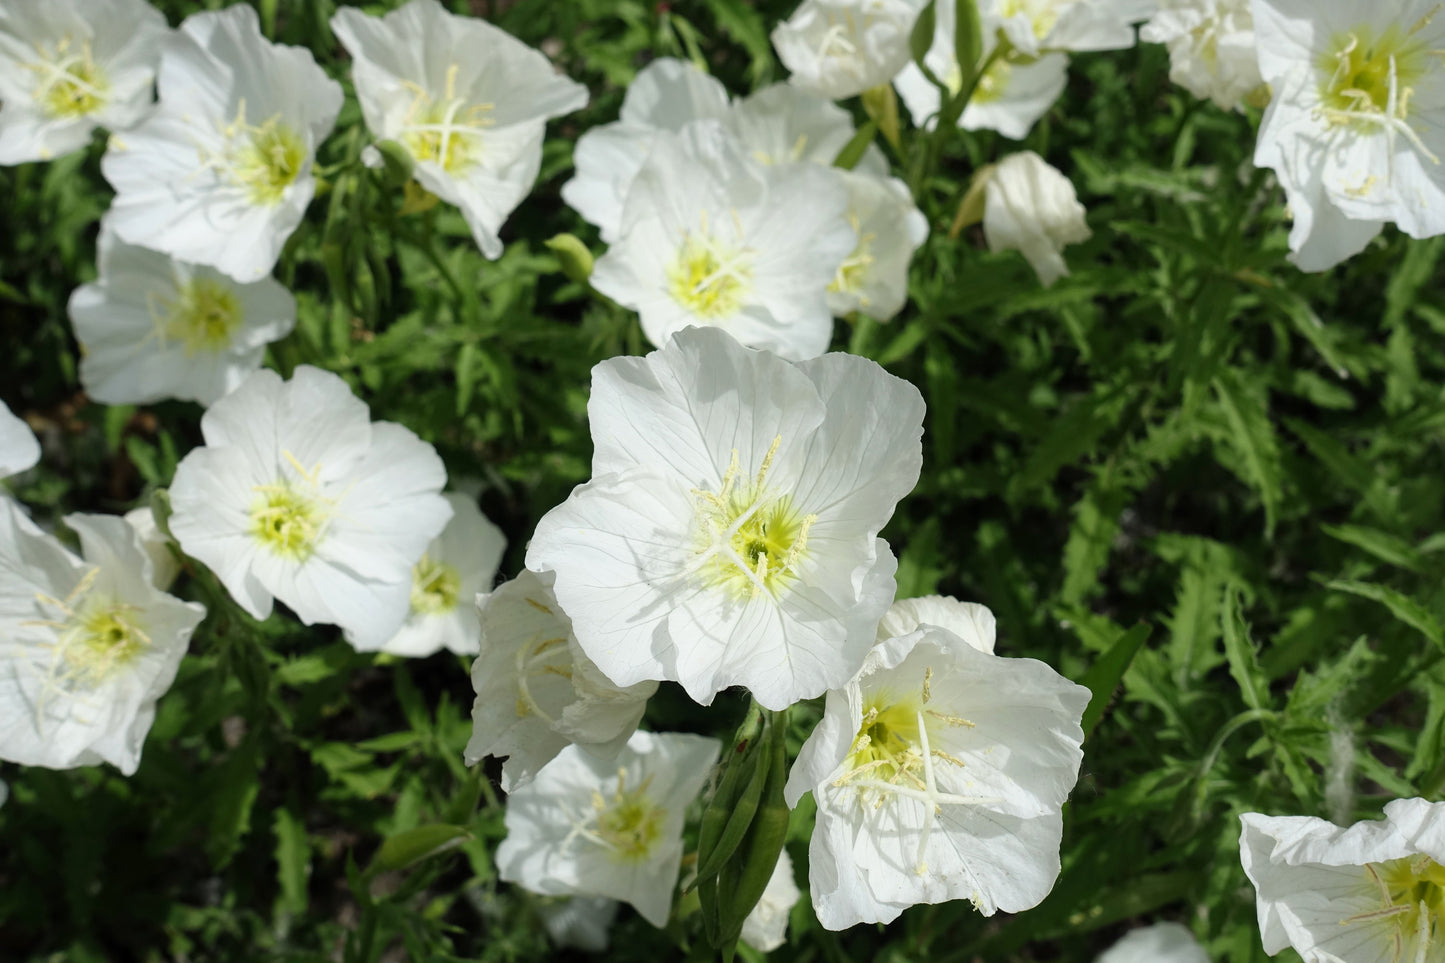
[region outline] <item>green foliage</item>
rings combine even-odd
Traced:
[[[885,533],[900,557],[900,595],[942,592],[987,604],[999,617],[1001,655],[1038,657],[1092,689],[1082,775],[1067,810],[1060,881],[1037,910],[984,920],[966,902],[914,907],[891,926],[824,932],[803,899],[781,959],[1090,960],[1133,919],[1181,918],[1219,961],[1261,962],[1253,895],[1237,861],[1240,812],[1370,818],[1392,797],[1445,792],[1445,242],[1414,242],[1392,231],[1336,271],[1304,276],[1285,262],[1286,211],[1272,177],[1249,163],[1257,117],[1225,114],[1169,85],[1161,48],[1074,57],[1069,91],[1024,143],[1063,169],[1077,185],[1095,235],[1068,253],[1073,275],[1044,290],[1019,255],[987,253],[977,227],[947,236],[975,170],[1017,148],[992,133],[930,137],[905,125],[894,168],[910,177],[933,234],[913,262],[910,306],[888,324],[859,316],[839,323],[834,347],[869,356],[918,386],[928,402],[924,475]],[[505,833],[495,765],[463,766],[472,694],[465,661],[446,655],[411,663],[353,652],[332,629],[250,619],[194,564],[177,589],[211,611],[160,710],[134,778],[103,767],[60,772],[0,765],[12,798],[0,812],[0,958],[42,960],[535,960],[552,958],[531,895],[499,882],[490,856]],[[381,418],[403,423],[439,449],[453,479],[480,485],[482,507],[510,538],[503,574],[516,574],[535,521],[588,475],[591,446],[584,412],[593,363],[647,349],[634,316],[588,291],[570,234],[596,256],[601,242],[558,198],[579,132],[614,119],[627,82],[651,57],[693,57],[739,94],[783,76],[766,39],[790,1],[479,0],[457,4],[543,49],[594,94],[588,108],[551,125],[537,187],[504,228],[505,256],[486,262],[456,211],[403,194],[404,171],[357,164],[367,138],[353,98],[317,161],[324,183],[278,274],[299,299],[299,326],[267,359],[285,374],[304,362],[339,372]],[[144,505],[200,438],[198,406],[102,407],[81,394],[65,299],[93,274],[96,225],[108,202],[96,144],[55,162],[1,169],[0,396],[41,434],[46,460],[13,487],[39,519]],[[333,3],[261,0],[262,26],[275,39],[309,47],[332,76],[349,85],[348,68],[326,25]],[[609,959],[680,957],[686,926],[660,932],[624,911]],[[718,717],[667,686],[648,708],[648,726],[723,733]],[[794,756],[820,708],[804,704],[769,722]],[[789,818],[787,846],[803,876],[812,813],[809,799]],[[739,794],[771,786],[760,763],[726,770]],[[702,829],[746,847],[751,818]],[[207,3],[161,2],[173,23]],[[839,165],[857,161],[867,138],[845,148]]]

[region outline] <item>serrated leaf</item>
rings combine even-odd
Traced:
[[[1244,621],[1240,594],[1234,586],[1225,588],[1221,616],[1221,626],[1230,673],[1238,685],[1245,702],[1252,710],[1269,709],[1271,701],[1266,678],[1260,667],[1255,647],[1251,638],[1248,624]]]
[[[1363,526],[1349,525],[1332,526],[1323,524],[1320,529],[1331,537],[1356,546],[1389,564],[1415,572],[1420,572],[1424,564],[1420,554],[1404,540],[1385,532]]]
[[[1152,628],[1146,623],[1139,623],[1120,636],[1093,664],[1080,682],[1092,692],[1090,701],[1084,712],[1081,724],[1086,739],[1100,720],[1111,702],[1113,694],[1142,646],[1150,634]]]
[[[1229,440],[1242,459],[1250,481],[1262,501],[1266,520],[1266,537],[1272,537],[1282,499],[1284,480],[1279,450],[1266,403],[1260,395],[1246,390],[1232,377],[1220,375],[1212,382],[1218,402],[1229,428]]]
[[[472,836],[466,827],[447,824],[428,824],[411,829],[395,835],[386,840],[378,850],[368,869],[368,873],[402,870],[410,867],[428,858],[445,852],[458,846]]]
[[[1362,581],[1336,580],[1327,583],[1327,588],[1355,595],[1378,602],[1387,607],[1397,619],[1421,632],[1436,646],[1445,648],[1445,628],[1429,610],[1401,592],[1387,586]]]

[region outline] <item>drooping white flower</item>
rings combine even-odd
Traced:
[[[1007,57],[993,57],[997,39],[997,22],[991,19],[983,24],[983,61],[987,66],[957,124],[965,130],[994,130],[1012,139],[1022,140],[1061,95],[1067,83],[1068,57],[1061,53],[1045,53],[1028,63],[1016,63]],[[955,26],[956,8],[954,0],[937,0],[934,39],[923,60],[930,71],[947,85],[953,97],[962,91],[963,74],[955,52]],[[916,125],[932,131],[943,103],[940,90],[915,63],[909,62],[894,79],[894,85]]]
[[[28,470],[37,464],[42,454],[38,440],[27,424],[11,412],[8,406],[0,401],[0,479]]]
[[[729,108],[728,93],[721,83],[689,62],[670,58],[659,58],[640,71],[626,90],[618,121],[590,129],[579,138],[574,152],[575,176],[561,187],[563,199],[587,221],[598,227],[605,242],[614,243],[621,228],[624,200],[659,134],[677,133],[694,120],[722,120]]]
[[[772,875],[755,907],[744,920],[740,938],[751,947],[764,953],[774,951],[785,942],[789,913],[802,895],[793,878],[793,863],[785,848],[780,854]]]
[[[926,621],[906,635],[881,638],[852,682],[828,693],[824,717],[799,754],[785,791],[790,805],[812,790],[818,809],[809,852],[810,886],[818,919],[831,930],[863,922],[890,922],[910,905],[968,898],[983,915],[1032,908],[1050,891],[1060,869],[1061,807],[1075,781],[1082,756],[1080,719],[1090,694],[1039,661],[991,655],[992,621],[975,611],[938,599],[898,614],[897,626],[933,617],[964,625],[975,637],[966,639]]]
[[[547,895],[605,896],[632,904],[647,921],[660,928],[667,923],[683,851],[682,831],[687,807],[699,793],[721,749],[717,740],[688,734],[636,732],[614,761],[602,761],[572,745],[565,748],[529,782],[508,796],[505,819],[508,834],[495,854],[500,878]]]
[[[638,726],[648,700],[657,691],[656,681],[643,681],[622,689],[611,682],[583,652],[573,633],[571,623],[552,593],[554,574],[527,571],[477,601],[481,614],[480,653],[472,668],[472,682],[477,695],[473,708],[473,733],[463,755],[470,766],[485,756],[507,756],[502,775],[502,787],[508,792],[532,779],[540,769],[570,743],[601,759],[613,759]]]
[[[1072,182],[1031,150],[1008,155],[989,171],[980,175],[986,177],[983,229],[990,251],[1017,250],[1023,254],[1046,287],[1069,273],[1061,252],[1064,246],[1088,239],[1092,235],[1085,220],[1085,207],[1078,201]]]
[[[98,244],[96,281],[77,288],[71,296],[68,309],[81,350],[80,378],[89,395],[105,404],[145,404],[172,397],[209,404],[238,386],[246,376],[261,366],[267,345],[288,335],[295,325],[296,305],[291,293],[270,277],[244,284],[211,267],[186,263],[169,255],[123,242],[109,231],[102,231]]]
[[[1170,79],[1198,97],[1209,99],[1223,110],[1241,110],[1246,99],[1260,90],[1263,83],[1258,64],[1253,19],[1249,0],[1158,0],[1160,8],[1140,30],[1141,40],[1167,45],[1170,56]]]
[[[1253,8],[1260,69],[1274,94],[1260,128],[1254,163],[1274,169],[1285,191],[1294,219],[1289,241],[1292,261],[1305,271],[1322,271],[1361,251],[1388,220],[1412,237],[1423,238],[1445,232],[1445,61],[1437,53],[1445,44],[1445,23],[1434,0],[1406,0],[1391,4],[1364,4],[1348,0],[1256,0]]]
[[[570,947],[597,953],[605,951],[609,944],[609,932],[620,905],[617,900],[604,897],[566,897],[538,900],[535,906],[550,940],[559,947]]]
[[[97,126],[119,131],[136,122],[149,107],[159,44],[168,31],[164,16],[143,0],[23,0],[0,6],[0,154],[0,166],[54,158],[85,147]]]
[[[910,59],[909,39],[913,25],[925,4],[922,0],[803,0],[791,16],[772,31],[771,39],[780,59],[790,72],[789,82],[835,100],[853,96],[875,86],[887,84]]]
[[[159,591],[166,591],[174,581],[180,570],[180,563],[170,548],[170,542],[164,533],[160,531],[150,506],[142,506],[126,513],[123,518],[137,534],[142,548],[152,563],[152,583]]]
[[[1240,850],[1244,870],[1256,888],[1258,920],[1265,951],[1272,955],[1292,946],[1309,963],[1375,963],[1379,961],[1434,960],[1445,937],[1445,804],[1415,798],[1394,800],[1384,805],[1385,820],[1359,822],[1345,829],[1313,816],[1275,817],[1251,812],[1241,816]]]
[[[678,136],[658,138],[629,191],[619,238],[597,262],[591,280],[598,291],[639,312],[643,332],[658,347],[687,325],[725,326],[742,344],[771,350],[793,360],[817,357],[827,349],[833,329],[826,290],[858,239],[845,217],[847,196],[838,179],[816,164],[765,166],[748,157],[718,122],[693,122]]]
[[[1179,923],[1161,922],[1149,926],[1133,929],[1097,958],[1096,963],[1210,963],[1209,957],[1190,931]]]
[[[206,614],[203,606],[159,592],[152,584],[151,564],[134,532],[119,516],[69,515],[65,521],[80,537],[84,560],[69,552],[56,538],[40,531],[11,500],[0,499],[0,676],[0,759],[57,769],[110,762],[127,775],[134,772],[155,713],[156,700],[170,687],[192,632]]]
[[[917,389],[864,359],[840,353],[793,365],[772,354],[744,349],[721,330],[683,329],[667,346],[642,358],[615,358],[594,367],[589,413],[594,444],[593,479],[541,519],[527,553],[528,568],[557,573],[554,590],[585,653],[619,686],[660,679],[676,680],[703,705],[728,685],[746,685],[767,708],[778,709],[844,684],[861,665],[894,594],[895,558],[877,534],[919,477],[923,404]]]
[[[995,24],[1015,49],[1025,56],[1033,57],[1047,51],[1095,51],[1119,49],[1134,46],[1136,39],[1133,24],[1148,17],[1157,7],[1157,0],[979,0],[980,15],[985,21]]]
[[[350,634],[348,639],[359,651],[375,650],[407,657],[426,657],[444,648],[461,655],[477,653],[481,631],[474,599],[492,586],[507,541],[500,530],[482,514],[473,498],[450,492],[445,497],[452,510],[451,519],[413,567],[409,614],[398,632],[379,646],[367,644]]]
[[[414,177],[426,190],[459,207],[485,256],[494,259],[501,255],[500,226],[530,191],[539,173],[546,120],[583,108],[587,101],[587,88],[556,73],[546,57],[488,22],[451,13],[435,0],[413,0],[381,17],[371,17],[352,7],[342,7],[332,18],[331,27],[353,59],[353,78],[367,126],[375,138],[398,141],[415,160]],[[369,163],[380,165],[380,155],[368,154]]]
[[[398,424],[369,421],[369,411],[338,375],[301,365],[288,382],[266,368],[252,374],[234,391],[209,408],[200,422],[206,445],[191,451],[178,465],[170,492],[173,513],[169,526],[185,553],[208,565],[240,605],[256,619],[269,617],[275,597],[288,605],[304,623],[340,624],[355,645],[373,650],[394,636],[409,613],[414,567],[452,513],[440,490],[446,481],[444,467],[432,447]]]
[[[854,233],[855,245],[836,273],[833,281],[828,287],[828,305],[833,314],[841,316],[859,310],[878,320],[890,320],[906,303],[908,292],[908,270],[912,254],[927,239],[928,221],[917,208],[905,184],[895,178],[881,178],[848,171],[834,170],[832,175],[841,180],[847,191],[848,201],[847,220]]]
[[[193,14],[161,44],[157,107],[136,127],[111,140],[101,171],[118,192],[106,221],[123,240],[216,268],[239,281],[254,281],[271,273],[284,243],[301,221],[316,187],[311,168],[316,147],[331,130],[343,100],[340,86],[325,76],[307,49],[268,43],[261,35],[255,9],[243,3],[219,11]]]

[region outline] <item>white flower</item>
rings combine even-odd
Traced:
[[[848,200],[847,220],[855,235],[855,247],[838,269],[828,289],[828,305],[833,314],[841,316],[859,310],[877,320],[888,320],[900,311],[907,300],[909,264],[913,253],[927,239],[928,220],[918,211],[905,184],[895,178],[882,178],[836,169],[832,175],[841,180],[847,190]]]
[[[832,101],[812,92],[787,83],[778,83],[761,89],[732,103],[724,122],[750,157],[765,165],[801,162],[831,168],[838,155],[857,133],[851,115]],[[870,144],[852,170],[878,178],[887,178],[889,171],[887,160],[875,144]]]
[[[1069,273],[1061,252],[1065,245],[1084,241],[1092,235],[1085,220],[1085,209],[1078,199],[1071,182],[1033,151],[1010,154],[982,176],[986,176],[983,229],[990,251],[1017,250],[1023,254],[1046,287]]]
[[[368,128],[375,137],[399,142],[415,160],[414,177],[427,190],[460,208],[482,252],[493,260],[501,255],[500,226],[531,190],[539,171],[546,120],[583,108],[587,101],[587,88],[557,74],[545,56],[486,21],[450,13],[435,0],[414,0],[379,18],[345,6],[332,17],[331,27],[353,59],[353,79]],[[372,166],[381,164],[379,154],[366,155]]]
[[[1436,0],[1405,0],[1390,4],[1365,4],[1350,0],[1255,0],[1254,15],[1261,73],[1274,95],[1260,127],[1255,164],[1276,170],[1295,220],[1290,235],[1291,260],[1305,271],[1322,271],[1359,252],[1388,220],[1412,237],[1423,238],[1445,232],[1445,116],[1445,63],[1437,52],[1445,45],[1445,17],[1437,16]]]
[[[1012,139],[1022,140],[1062,93],[1067,83],[1068,57],[1061,53],[1047,53],[1028,63],[1016,63],[1005,57],[993,57],[959,118],[958,126],[967,130],[992,129]],[[962,91],[963,75],[955,53],[955,0],[938,0],[936,11],[934,39],[923,60],[931,72],[948,86],[951,96]],[[932,131],[943,102],[939,88],[925,76],[917,64],[910,62],[894,79],[894,85],[916,125]],[[997,41],[997,24],[991,21],[983,25],[983,61],[989,61]]]
[[[123,240],[217,268],[240,281],[255,281],[272,271],[284,243],[302,219],[316,187],[311,165],[316,147],[331,130],[343,99],[340,86],[327,78],[306,49],[269,43],[261,36],[255,10],[244,3],[220,11],[193,14],[161,44],[157,106],[137,127],[111,139],[101,170],[118,193],[106,221]]]
[[[0,499],[0,655],[6,668],[0,675],[0,759],[57,769],[110,762],[128,776],[136,770],[146,735],[154,719],[156,700],[170,687],[193,630],[206,614],[202,605],[178,600],[153,588],[151,564],[133,530],[118,516],[69,515],[65,522],[80,536],[84,561],[65,549],[57,539],[40,531],[10,499]]]
[[[409,612],[414,566],[452,513],[440,490],[445,482],[445,469],[432,447],[398,424],[369,421],[369,411],[338,375],[301,365],[288,383],[266,368],[254,373],[235,390],[208,409],[200,422],[206,445],[191,451],[178,466],[170,492],[173,511],[169,526],[185,553],[207,564],[241,606],[256,619],[268,618],[275,597],[288,605],[303,622],[340,624],[355,645],[373,650],[395,635]]]
[[[1444,935],[1445,902],[1445,804],[1416,798],[1387,802],[1384,821],[1366,821],[1344,828],[1314,817],[1273,817],[1252,812],[1241,815],[1241,863],[1257,891],[1258,920],[1264,947],[1271,956],[1292,945],[1307,963],[1376,963],[1393,960],[1435,960]]]
[[[648,700],[657,689],[656,681],[644,681],[622,689],[612,683],[583,652],[552,590],[553,574],[523,571],[518,577],[477,600],[481,614],[480,653],[471,670],[476,696],[473,708],[473,733],[464,753],[468,766],[487,756],[508,756],[502,772],[502,788],[509,792],[528,781],[566,746],[573,743],[600,759],[613,759],[637,728]]]
[[[996,24],[1015,49],[1025,56],[1034,57],[1045,51],[1098,51],[1132,47],[1136,40],[1132,24],[1149,16],[1156,7],[1158,0],[980,0],[980,13],[986,23]]]
[[[912,28],[924,3],[919,0],[803,0],[789,19],[774,29],[771,38],[780,60],[790,71],[789,82],[836,100],[849,97],[876,86],[887,84],[910,59],[909,39]]]
[[[773,951],[784,943],[790,911],[802,894],[793,879],[793,864],[786,850],[781,851],[775,868],[757,904],[744,921],[740,937],[748,945],[764,953]]]
[[[561,947],[569,947],[600,953],[607,949],[609,942],[609,931],[620,905],[617,900],[604,897],[570,897],[553,899],[541,899],[535,904],[551,942]]]
[[[1097,958],[1096,963],[1210,963],[1209,957],[1190,931],[1179,923],[1161,922],[1149,926],[1133,929]]]
[[[699,793],[719,753],[719,741],[694,735],[636,732],[614,761],[602,761],[571,745],[561,751],[531,782],[508,795],[505,817],[507,836],[495,855],[500,878],[546,895],[605,896],[632,904],[647,921],[660,928],[667,923],[683,851],[682,831],[688,806]]]
[[[778,709],[844,684],[861,665],[894,594],[895,558],[877,534],[919,477],[923,402],[916,388],[861,357],[836,353],[794,366],[771,354],[742,348],[723,331],[704,328],[683,330],[665,347],[642,358],[614,358],[595,367],[589,413],[594,444],[593,479],[541,519],[526,556],[529,569],[556,572],[555,592],[585,653],[619,686],[660,679],[679,680],[691,697],[704,705],[728,685],[746,685],[767,708]]]
[[[812,790],[818,808],[809,854],[810,886],[819,921],[835,931],[860,922],[891,922],[909,905],[968,898],[983,915],[1032,908],[1049,892],[1058,874],[1063,804],[1076,779],[1082,755],[1080,719],[1090,694],[1040,661],[992,656],[992,619],[949,600],[935,599],[898,614],[898,627],[930,616],[967,627],[970,639],[925,621],[909,634],[881,639],[851,683],[827,694],[825,715],[796,760],[785,792],[790,805]]]
[[[160,531],[150,506],[143,506],[126,513],[123,518],[137,534],[142,548],[152,564],[152,583],[159,591],[166,591],[174,581],[180,570],[180,563],[171,550],[169,539]]]
[[[0,160],[3,165],[50,159],[85,147],[97,125],[116,131],[134,124],[150,105],[159,44],[168,31],[164,16],[143,0],[23,0],[0,5]]]
[[[444,648],[460,655],[477,653],[481,629],[473,599],[492,586],[507,541],[499,529],[482,514],[474,499],[454,493],[445,495],[453,516],[413,568],[408,618],[395,635],[379,646],[366,644],[349,634],[348,639],[359,651],[376,650],[402,656],[426,657]]]
[[[639,312],[643,332],[658,347],[686,325],[720,325],[745,345],[769,349],[791,359],[815,358],[828,348],[833,326],[826,290],[858,239],[845,217],[847,194],[838,179],[816,164],[765,166],[748,157],[718,122],[704,121],[689,124],[680,135],[658,139],[629,191],[619,240],[597,261],[591,280],[596,290]]]
[[[1210,99],[1223,110],[1242,110],[1246,98],[1260,90],[1263,83],[1258,64],[1253,21],[1249,0],[1158,0],[1160,8],[1140,30],[1140,38],[1148,42],[1167,44],[1170,56],[1170,79],[1198,97]]]
[[[639,72],[627,89],[617,122],[590,129],[579,138],[574,152],[575,176],[562,186],[562,198],[586,220],[599,228],[604,242],[616,242],[623,217],[623,205],[629,189],[659,134],[680,132],[691,121],[703,119],[722,120],[729,109],[728,95],[722,84],[687,61],[661,57]]]
[[[267,345],[289,334],[295,324],[296,306],[292,295],[270,277],[242,284],[211,267],[190,264],[162,253],[129,244],[103,230],[98,241],[97,280],[73,291],[68,309],[82,353],[80,376],[88,395],[107,404],[146,404],[171,397],[209,404],[235,388],[246,376],[261,366]]]
[[[41,449],[37,438],[26,423],[11,412],[7,405],[0,401],[0,479],[28,470],[37,464],[41,455]]]

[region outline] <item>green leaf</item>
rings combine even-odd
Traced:
[[[1415,572],[1420,572],[1424,564],[1419,552],[1401,538],[1379,530],[1355,525],[1322,525],[1321,530],[1331,537],[1360,548],[1389,564]]]
[[[1120,636],[1107,651],[1096,660],[1080,682],[1093,693],[1083,715],[1081,725],[1087,739],[1103,716],[1111,701],[1114,693],[1140,649],[1151,633],[1151,627],[1146,623],[1140,622]]]
[[[1221,615],[1221,624],[1226,656],[1231,674],[1238,685],[1245,702],[1252,710],[1269,710],[1271,701],[1266,677],[1260,667],[1255,646],[1251,638],[1248,624],[1244,621],[1240,593],[1236,587],[1230,586],[1225,589]]]
[[[1348,580],[1337,580],[1327,583],[1327,588],[1373,600],[1386,606],[1398,620],[1421,632],[1437,647],[1445,648],[1445,627],[1428,609],[1404,594],[1390,587],[1368,582]]]
[[[310,869],[310,857],[308,837],[303,821],[288,807],[280,807],[275,810],[272,827],[276,837],[277,880],[281,892],[278,901],[279,907],[285,912],[293,914],[303,913],[307,905],[307,885]]]
[[[388,838],[378,850],[367,870],[368,874],[406,869],[424,860],[454,848],[472,837],[467,827],[447,824],[428,824],[408,830]]]
[[[861,159],[874,138],[878,130],[878,125],[874,120],[865,122],[839,152],[833,162],[833,166],[845,170],[852,170]]]
[[[1212,382],[1218,402],[1228,425],[1230,442],[1243,461],[1247,475],[1263,504],[1266,521],[1266,537],[1272,537],[1283,496],[1284,478],[1278,445],[1270,420],[1268,408],[1262,392],[1245,390],[1233,374],[1217,376]]]
[[[911,32],[909,43],[912,59],[925,73],[934,84],[943,87],[934,76],[924,62],[924,58],[933,45],[936,25],[936,0],[930,0],[918,15]]]

